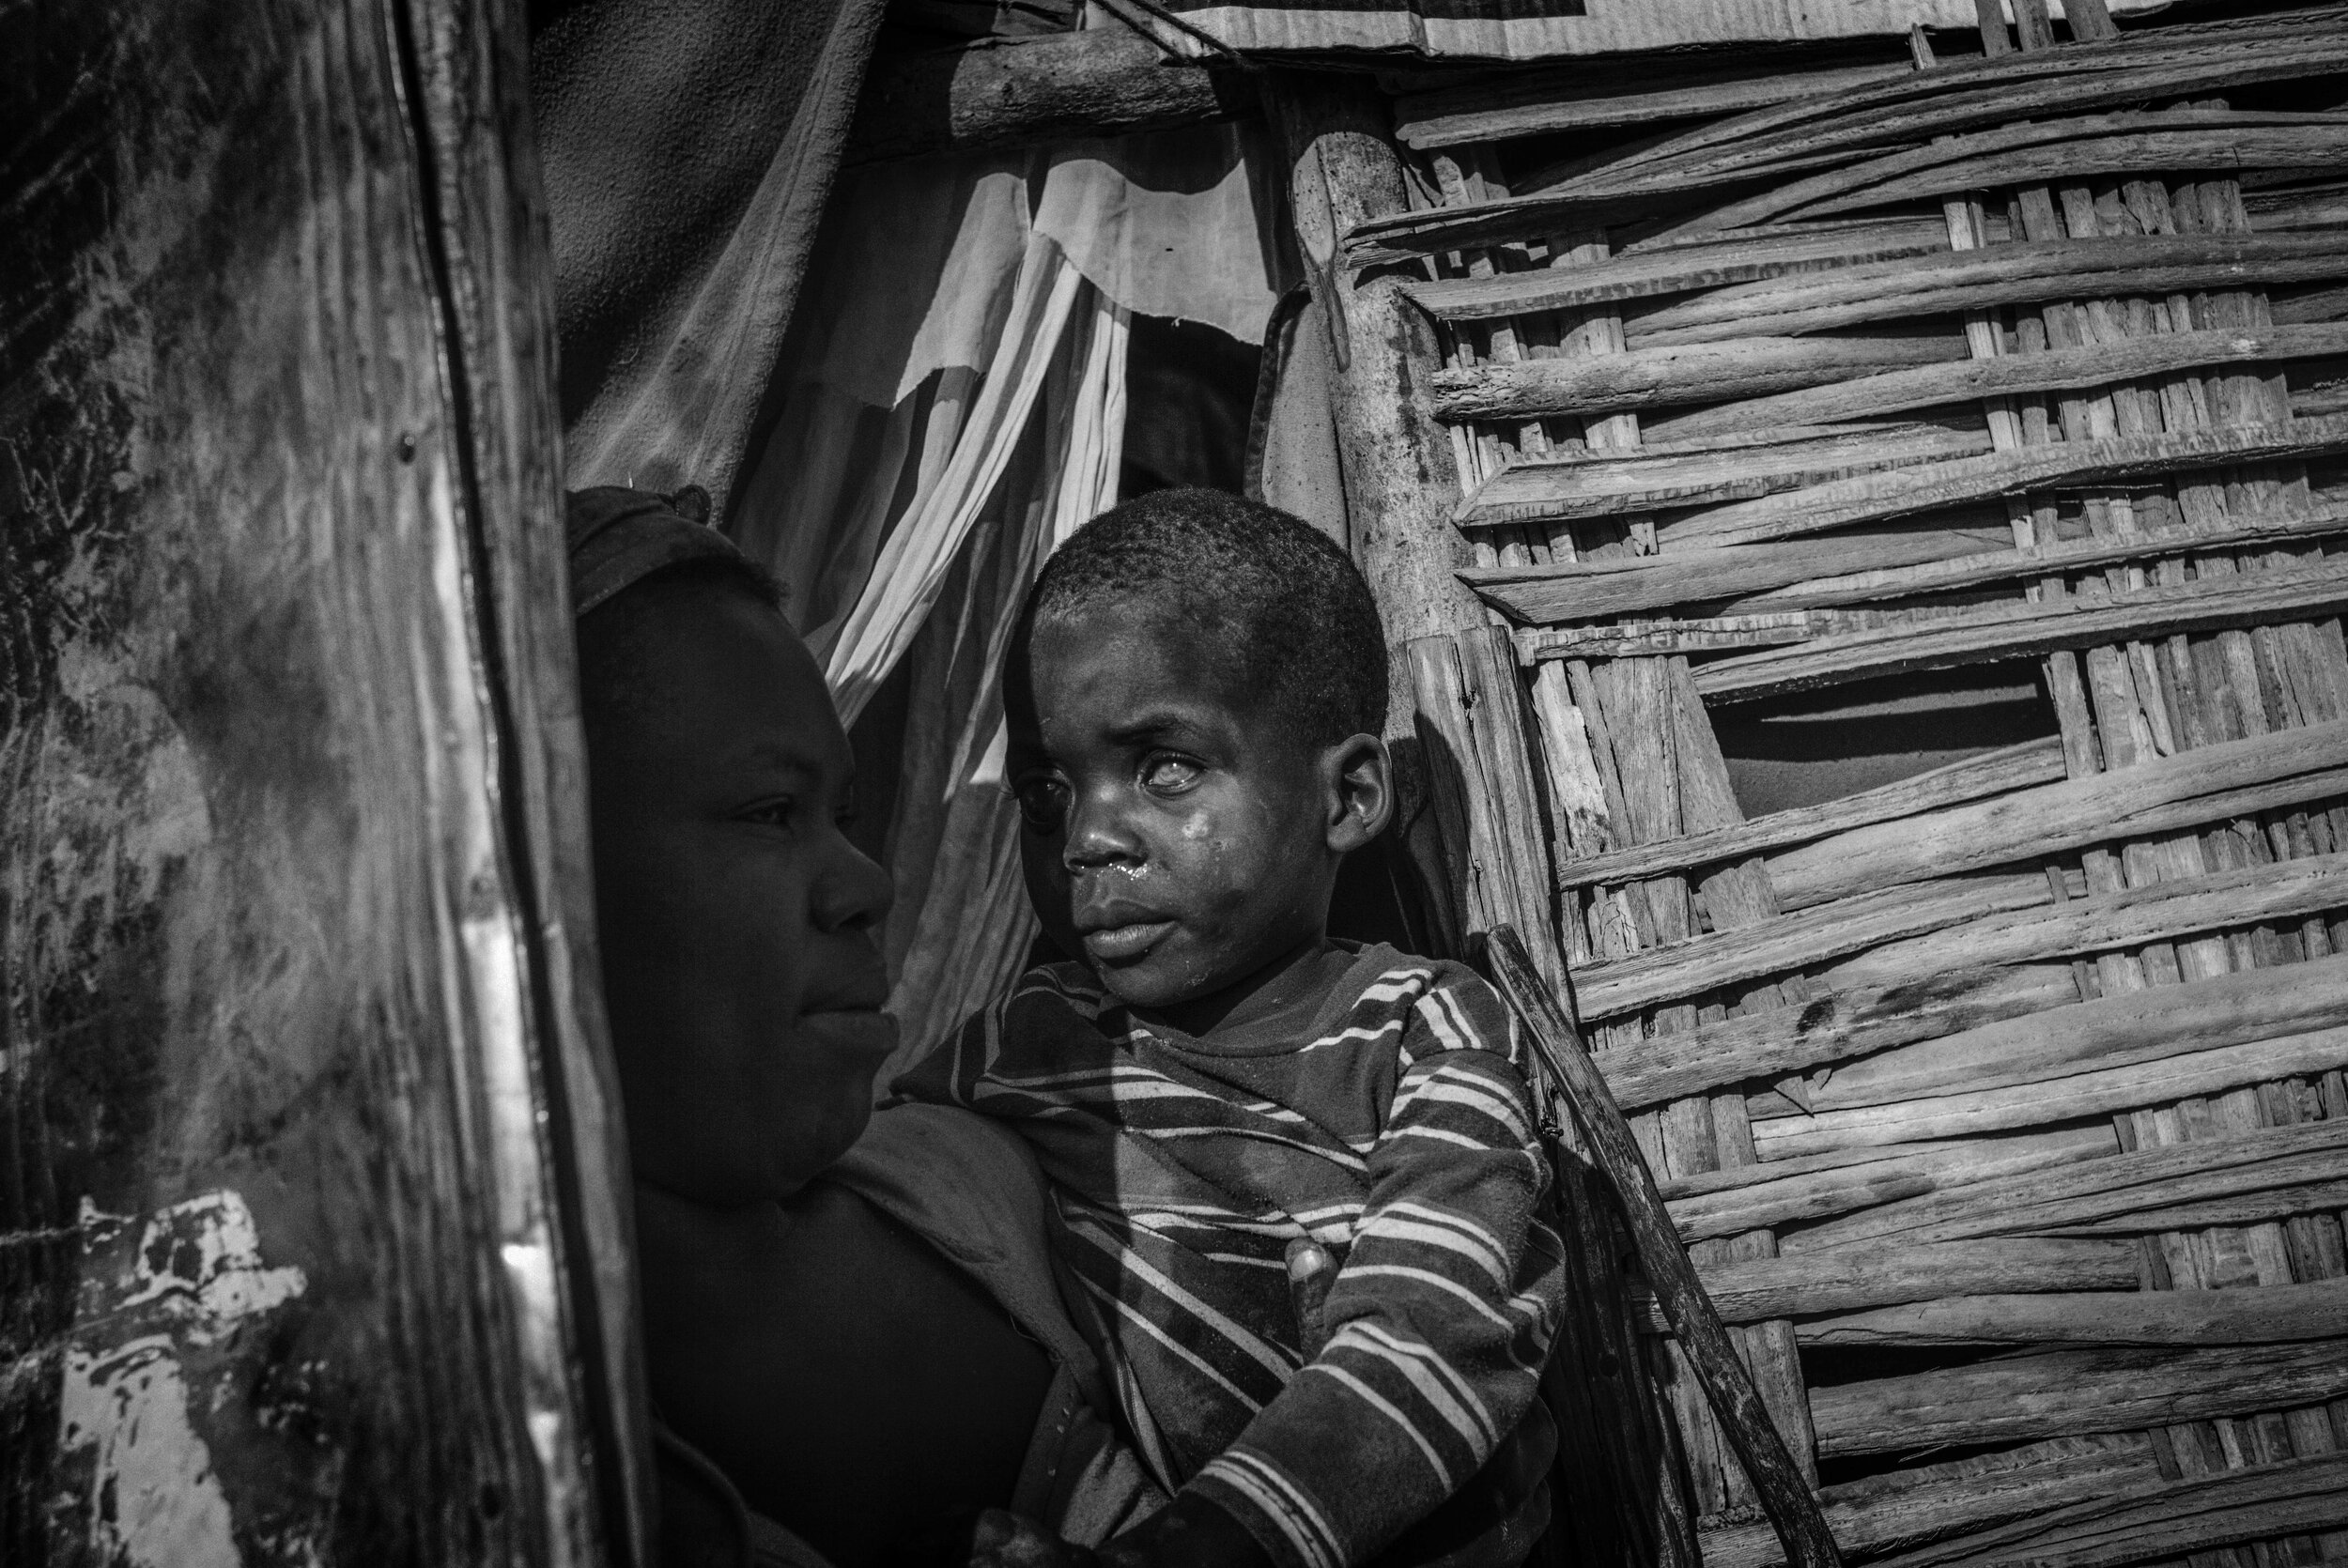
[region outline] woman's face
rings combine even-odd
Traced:
[[[696,1202],[733,1204],[786,1197],[842,1155],[867,1123],[873,1078],[896,1040],[894,1022],[879,1010],[888,988],[875,930],[891,899],[888,875],[842,836],[851,800],[852,756],[815,663],[779,614],[741,588],[704,577],[642,583],[581,623],[582,663],[601,675],[585,700],[599,944],[636,1178]]]

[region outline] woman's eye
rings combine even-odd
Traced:
[[[794,799],[786,797],[759,803],[738,813],[738,820],[763,825],[780,828],[789,826],[797,803]]]
[[[1030,830],[1046,834],[1058,832],[1065,822],[1069,792],[1064,782],[1049,777],[1021,779],[1015,786],[1015,795],[1024,820]]]
[[[1146,788],[1158,792],[1178,792],[1190,787],[1198,780],[1201,771],[1197,764],[1176,758],[1160,758],[1150,761],[1144,767],[1143,781]]]

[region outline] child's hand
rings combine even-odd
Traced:
[[[1049,1530],[1004,1509],[988,1509],[980,1513],[970,1526],[966,1553],[956,1553],[950,1560],[972,1568],[1097,1568],[1100,1560],[1089,1549],[1066,1543]]]
[[[1108,1543],[1098,1554],[1099,1568],[1273,1568],[1272,1558],[1239,1522],[1216,1504],[1192,1494],[1182,1494],[1165,1509]]]

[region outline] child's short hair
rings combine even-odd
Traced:
[[[1025,614],[1028,622],[1132,600],[1227,633],[1247,683],[1295,717],[1314,744],[1328,744],[1356,733],[1381,734],[1386,715],[1388,672],[1385,638],[1368,587],[1344,550],[1303,520],[1277,509],[1230,494],[1200,487],[1152,492],[1112,508],[1083,526],[1050,557],[1030,593]]]

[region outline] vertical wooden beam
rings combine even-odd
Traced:
[[[102,1],[0,15],[0,52],[43,132],[9,171],[0,285],[11,329],[0,351],[0,1560],[255,1567],[328,1562],[563,1565],[634,1560],[631,1336],[615,1115],[594,1014],[555,438],[550,281],[527,122],[524,14],[511,0],[332,0],[308,8]]]
[[[1449,434],[1433,417],[1426,374],[1440,362],[1432,324],[1399,294],[1394,269],[1349,272],[1336,258],[1337,240],[1359,223],[1404,210],[1408,205],[1404,169],[1390,135],[1390,109],[1366,77],[1281,71],[1264,85],[1266,106],[1290,164],[1291,207],[1311,287],[1325,308],[1337,371],[1333,405],[1353,545],[1397,651],[1417,638],[1487,624],[1489,617],[1454,572],[1469,561],[1468,547],[1449,518],[1460,494]],[[1408,696],[1407,671],[1398,658],[1395,697]]]
[[[1449,515],[1460,494],[1448,432],[1433,418],[1427,376],[1439,361],[1432,324],[1400,295],[1393,271],[1356,273],[1342,267],[1337,245],[1344,234],[1366,220],[1407,208],[1406,173],[1391,136],[1390,106],[1367,77],[1333,73],[1269,72],[1261,86],[1264,106],[1290,169],[1290,206],[1309,281],[1328,325],[1336,374],[1331,398],[1352,549],[1380,609],[1391,652],[1387,735],[1394,745],[1401,800],[1401,838],[1435,927],[1433,945],[1460,952],[1463,913],[1457,877],[1444,861],[1419,743],[1408,645],[1421,638],[1448,635],[1489,623],[1486,611],[1454,574],[1471,554]]]

